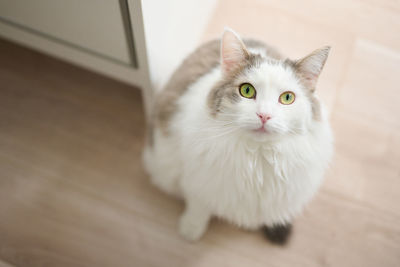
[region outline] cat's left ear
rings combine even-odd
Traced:
[[[330,49],[329,45],[316,50],[307,56],[301,59],[294,62],[294,65],[296,72],[307,89],[311,90],[313,93],[315,90],[317,81],[320,74],[327,59]]]
[[[221,66],[223,74],[228,74],[235,70],[247,60],[249,56],[249,53],[239,35],[229,28],[225,28],[222,38],[221,43]]]

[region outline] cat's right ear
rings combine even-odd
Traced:
[[[227,75],[233,71],[243,63],[250,56],[243,42],[237,34],[233,30],[229,28],[225,28],[222,38],[221,43],[221,66],[223,74]]]

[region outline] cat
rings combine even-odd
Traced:
[[[318,189],[333,154],[333,137],[324,107],[315,94],[316,84],[331,47],[324,47],[299,60],[292,60],[284,57],[275,49],[259,41],[251,39],[242,39],[232,30],[226,27],[220,40],[211,41],[201,46],[185,59],[172,76],[164,88],[155,95],[149,139],[143,154],[144,163],[153,184],[168,193],[184,199],[185,209],[179,221],[179,233],[188,240],[195,241],[203,236],[213,215],[246,229],[263,228],[268,238],[277,243],[285,243],[290,232],[292,221]]]

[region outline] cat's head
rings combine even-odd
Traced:
[[[268,57],[268,50],[260,47],[255,49],[251,44],[247,47],[237,34],[226,28],[221,41],[221,66],[222,78],[211,91],[208,97],[208,105],[213,116],[217,119],[226,123],[231,127],[236,128],[253,136],[274,137],[290,134],[304,133],[310,126],[313,120],[320,120],[320,108],[318,100],[314,97],[314,93],[317,80],[327,58],[330,48],[324,47],[299,60],[294,60]]]

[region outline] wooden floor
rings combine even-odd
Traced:
[[[336,139],[336,156],[321,191],[295,223],[292,239],[286,247],[272,246],[258,233],[241,230],[223,222],[213,221],[209,230],[200,242],[192,245],[181,239],[177,232],[177,221],[184,204],[159,192],[151,186],[141,164],[140,156],[143,143],[144,123],[140,93],[136,89],[31,51],[5,41],[0,41],[0,266],[255,266],[350,266],[400,266],[400,104],[400,6],[396,1],[355,0],[321,1],[311,0],[301,1],[221,0],[204,36],[204,40],[218,35],[226,24],[241,33],[264,39],[294,57],[299,57],[322,45],[331,44],[333,49],[319,84],[319,93],[329,107]]]

